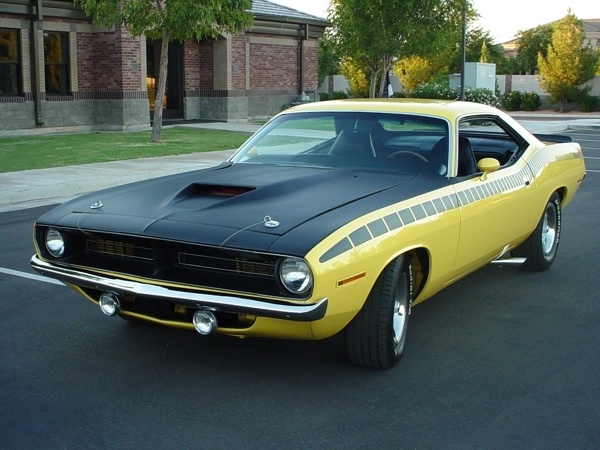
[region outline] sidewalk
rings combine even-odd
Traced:
[[[214,166],[228,159],[235,150],[222,151],[120,161],[5,173],[0,173],[0,212],[23,209],[63,202],[70,198],[81,194],[131,182]],[[600,129],[600,115],[588,115],[564,114],[559,117],[555,114],[532,113],[514,114],[513,117],[530,131],[536,133],[556,133],[561,131],[579,129]],[[251,132],[258,130],[261,126],[245,123],[198,123],[184,126],[223,130]]]

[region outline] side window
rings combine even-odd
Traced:
[[[50,95],[68,95],[70,90],[69,81],[68,33],[50,32],[44,32],[44,53],[46,93]]]
[[[458,164],[457,176],[464,176],[477,172],[476,166],[478,161],[484,158],[494,158],[500,162],[501,167],[508,165],[514,160],[513,156],[517,154],[526,144],[501,121],[495,117],[471,117],[460,120],[459,127],[458,152]]]
[[[22,93],[21,84],[21,76],[19,36],[18,30],[14,29],[4,29],[0,28],[0,96],[15,96]]]

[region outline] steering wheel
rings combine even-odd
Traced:
[[[422,162],[429,162],[428,159],[423,156],[423,155],[413,151],[405,150],[402,150],[394,152],[388,156],[388,158],[393,159],[402,156],[407,155],[411,157],[419,159]]]

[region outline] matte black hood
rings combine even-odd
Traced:
[[[241,246],[258,250],[271,244],[278,237],[316,217],[364,198],[403,184],[415,178],[414,174],[400,174],[396,172],[278,165],[258,165],[246,163],[226,163],[213,168],[143,181],[86,195],[66,203],[44,215],[38,222],[85,229],[156,237],[196,242],[212,245]],[[103,207],[94,209],[92,205],[100,201]],[[249,235],[252,231],[252,243],[248,243]],[[395,201],[403,200],[395,196]],[[407,196],[416,195],[414,191]]]

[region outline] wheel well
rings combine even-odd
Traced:
[[[413,298],[417,298],[424,287],[428,278],[430,270],[430,256],[428,251],[424,248],[414,248],[407,253],[410,254],[413,271]]]
[[[565,187],[561,187],[556,190],[556,192],[559,196],[561,204],[562,204],[565,197],[567,193],[567,188]]]

